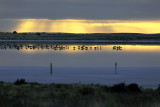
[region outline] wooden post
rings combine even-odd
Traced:
[[[52,74],[52,63],[50,63],[50,74]]]
[[[117,62],[115,62],[115,74],[117,74]]]

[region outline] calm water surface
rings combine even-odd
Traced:
[[[160,82],[160,77],[159,79],[160,71],[160,45],[117,45],[112,45],[84,44],[64,44],[28,43],[0,43],[0,81],[12,82],[19,78],[24,78],[29,82],[52,83],[52,82],[57,83],[75,83],[79,82],[84,83],[97,83],[111,85],[122,82],[129,83],[135,82],[139,84],[144,87],[157,87]],[[50,73],[50,62],[53,66],[53,71]],[[117,70],[115,70],[115,64],[117,61]]]

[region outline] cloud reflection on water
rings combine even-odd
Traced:
[[[53,51],[59,52],[70,53],[74,53],[91,52],[101,51],[106,52],[118,52],[120,51],[126,53],[124,52],[129,52],[133,53],[138,52],[143,53],[147,52],[148,53],[152,52],[157,53],[155,52],[160,52],[160,45],[122,45],[114,44],[116,45],[108,44],[104,44],[100,45],[96,44],[35,44],[29,43],[31,44],[10,44],[4,44],[0,45],[0,49],[2,50],[7,49],[18,50],[23,53],[26,54],[44,53],[55,52]]]

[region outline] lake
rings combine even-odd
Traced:
[[[83,83],[88,84],[92,83],[99,84],[111,85],[116,84],[121,82],[125,82],[126,84],[133,83],[138,83],[141,87],[153,88],[157,87],[160,83],[160,59],[159,61],[160,55],[160,45],[137,45],[105,44],[88,44],[84,43],[78,44],[79,43],[74,44],[50,43],[24,43],[0,42],[0,81],[10,82],[14,82],[18,78],[24,78],[28,82],[51,83]],[[52,71],[50,71],[50,65],[52,62]]]

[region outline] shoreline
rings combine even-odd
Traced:
[[[122,43],[127,44],[125,43],[133,44],[131,43],[136,44],[160,44],[160,40],[0,40],[0,42],[46,42],[61,43],[112,43],[119,44],[121,43],[124,44]]]

